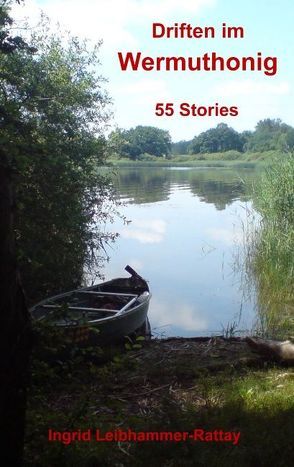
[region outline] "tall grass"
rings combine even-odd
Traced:
[[[257,289],[259,312],[259,330],[264,334],[273,337],[294,335],[294,289],[293,285],[294,257],[294,155],[292,154],[268,167],[255,189],[254,196],[256,207],[261,216],[260,227],[254,234],[251,240],[249,259],[251,271],[254,277]]]

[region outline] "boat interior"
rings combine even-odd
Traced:
[[[77,291],[56,298],[51,302],[49,301],[44,304],[39,305],[38,310],[41,315],[39,319],[49,319],[59,325],[63,325],[88,323],[115,315],[122,314],[130,309],[134,305],[138,298],[138,294],[108,292],[89,290],[77,290]]]

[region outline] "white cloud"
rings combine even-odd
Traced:
[[[167,84],[164,80],[160,79],[140,79],[133,83],[127,84],[114,88],[114,91],[121,93],[126,94],[137,96],[139,94],[144,96],[146,101],[146,95],[151,95],[155,98],[156,97],[167,98],[169,94],[168,93]]]
[[[214,0],[128,0],[130,11],[131,16],[135,14],[135,17],[147,18],[151,18],[163,16],[166,18],[169,18],[179,13],[183,14],[188,13],[197,13],[201,7],[210,6],[215,5],[216,1]],[[123,4],[125,0],[122,1]]]
[[[177,15],[184,15],[198,12],[200,8],[214,5],[217,0],[98,0],[46,0],[42,1],[38,0],[27,0],[22,7],[14,6],[14,16],[21,17],[25,16],[29,18],[31,24],[36,22],[41,8],[54,22],[59,22],[74,34],[97,41],[102,37],[107,47],[122,45],[125,46],[134,46],[138,43],[135,36],[130,30],[130,26],[141,24],[146,25],[146,20],[150,21],[154,20],[177,21]]]
[[[151,243],[159,243],[163,241],[162,235],[159,234],[155,232],[150,231],[146,231],[135,229],[128,230],[124,229],[121,233],[121,236],[125,238],[134,239],[144,244]]]
[[[146,79],[133,80],[125,84],[114,85],[112,88],[112,95],[117,112],[116,118],[124,128],[128,125],[132,126],[134,121],[140,121],[140,124],[149,124],[144,120],[146,116],[154,114],[154,107],[156,102],[164,102],[170,101],[171,97],[168,87],[168,82],[161,79]],[[128,105],[132,105],[133,112],[130,116],[130,120],[129,122],[125,115],[125,111],[126,101]]]
[[[102,38],[107,48],[112,48],[122,43],[126,46],[136,46],[137,42],[135,38],[132,34],[125,26],[128,20],[128,14],[129,4],[133,4],[133,0],[124,0],[120,1],[114,0],[100,0],[99,2],[94,0],[85,0],[82,2],[79,0],[48,0],[43,2],[36,0],[27,0],[22,7],[18,6],[14,6],[14,17],[19,19],[27,17],[31,25],[37,24],[40,14],[40,10],[44,11],[49,17],[53,24],[60,23],[60,25],[75,35],[92,40],[96,42]]]
[[[134,239],[144,244],[149,244],[160,243],[164,240],[164,236],[166,231],[166,222],[162,220],[153,219],[155,220],[134,220],[130,225],[126,227],[121,231],[120,235],[124,238]]]
[[[164,234],[166,229],[166,222],[160,219],[148,219],[144,220],[138,220],[134,221],[134,224],[139,227],[152,229],[158,232],[159,233]]]
[[[242,231],[232,230],[227,229],[223,228],[210,228],[205,231],[207,237],[212,240],[219,242],[221,242],[229,246],[232,245],[241,243],[243,239],[243,235]]]
[[[222,96],[227,96],[225,97],[234,96],[265,95],[283,95],[288,94],[290,90],[290,86],[288,82],[272,83],[264,82],[259,82],[251,80],[236,80],[221,84],[215,88],[216,93]]]
[[[172,324],[172,325],[180,328],[186,331],[203,331],[208,328],[208,324],[205,318],[199,316],[199,312],[191,307],[190,305],[182,303],[163,303],[153,298],[152,307],[149,313],[150,318],[154,327],[164,326]]]

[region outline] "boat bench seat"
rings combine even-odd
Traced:
[[[70,306],[66,308],[69,310],[76,311],[95,312],[100,312],[112,314],[116,314],[121,310],[114,310],[99,308],[80,307],[78,306]],[[58,309],[59,309],[63,306],[61,305],[42,305],[43,308]]]

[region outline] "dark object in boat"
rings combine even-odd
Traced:
[[[248,345],[258,352],[266,356],[276,360],[291,362],[294,362],[294,344],[290,341],[282,341],[266,340],[258,338],[246,337],[246,341]]]
[[[30,312],[36,321],[45,322],[57,328],[73,341],[89,345],[115,342],[133,333],[144,325],[146,321],[149,304],[151,296],[147,282],[128,265],[125,270],[132,275],[128,278],[118,278],[96,285],[60,294],[42,301],[31,308]]]

